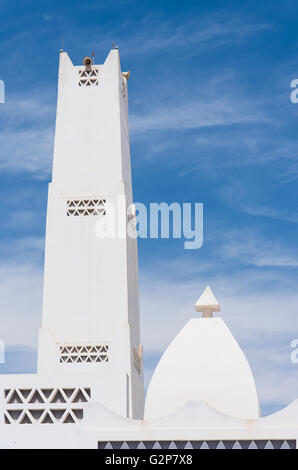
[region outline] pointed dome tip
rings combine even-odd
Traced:
[[[208,285],[203,292],[195,304],[195,309],[197,312],[201,312],[203,313],[203,317],[212,317],[213,312],[217,312],[221,311],[220,306],[217,301],[209,285]]]

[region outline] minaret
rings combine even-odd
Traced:
[[[103,65],[94,65],[89,57],[85,58],[83,66],[74,66],[67,53],[60,51],[57,111],[52,182],[49,186],[46,240],[42,326],[39,334],[38,373],[60,376],[89,374],[96,378],[100,387],[105,387],[106,377],[122,376],[126,378],[127,388],[127,416],[137,418],[143,417],[143,392],[142,350],[140,343],[137,242],[125,234],[121,237],[99,239],[95,230],[97,221],[107,216],[108,205],[112,204],[117,210],[119,198],[124,202],[124,216],[127,224],[126,208],[132,203],[127,84],[129,73],[122,73],[118,49],[112,49]],[[123,401],[123,389],[113,390],[106,393],[120,394]]]

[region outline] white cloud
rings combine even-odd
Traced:
[[[249,202],[242,201],[238,200],[238,201],[234,199],[235,203],[233,206],[242,212],[255,216],[259,216],[273,219],[286,221],[293,222],[298,222],[298,216],[297,214],[287,210],[282,211],[273,207],[269,205],[264,205],[257,203],[253,205]]]
[[[41,321],[42,270],[38,267],[28,263],[19,265],[3,263],[0,269],[0,337],[5,343],[7,347],[16,345],[29,347],[35,349],[37,345],[37,339],[38,331]]]
[[[194,303],[209,282],[222,306],[222,313],[229,323],[233,323],[235,328],[240,331],[246,342],[265,332],[275,334],[279,332],[295,332],[298,297],[293,283],[288,283],[288,290],[286,286],[287,275],[282,276],[270,271],[264,272],[256,268],[234,274],[220,275],[208,272],[200,272],[183,281],[183,273],[180,279],[171,279],[169,274],[167,280],[160,274],[160,270],[157,268],[148,275],[143,273],[141,285],[142,319],[143,334],[149,353],[155,353],[166,346],[189,318],[195,315]],[[183,270],[183,261],[172,264],[171,269]],[[287,306],[287,311],[281,315],[284,310],[285,301]],[[280,290],[275,289],[276,284],[280,284]],[[159,328],[155,329],[158,323]]]
[[[194,129],[202,127],[228,125],[239,123],[260,122],[265,122],[269,120],[262,111],[254,104],[253,107],[249,101],[233,99],[227,96],[226,97],[211,99],[207,102],[202,99],[194,99],[188,102],[178,102],[169,106],[153,107],[149,112],[143,111],[139,114],[131,114],[131,129],[132,133],[141,133],[153,130],[167,130],[174,129],[178,130],[187,129]]]
[[[2,260],[6,260],[8,264],[8,269],[10,269],[14,266],[20,267],[18,266],[32,267],[32,269],[37,265],[41,264],[41,258],[43,257],[44,247],[45,242],[43,237],[27,237],[25,238],[21,238],[6,242],[2,239],[0,246],[0,256]]]
[[[41,323],[42,294],[43,278],[42,262],[44,247],[44,238],[30,237],[7,242],[2,241],[0,248],[1,265],[0,266],[0,337],[5,343],[8,348],[18,346],[32,349],[36,349],[38,330]]]
[[[174,49],[176,54],[180,49],[184,49],[188,44],[204,45],[204,47],[209,44],[217,47],[231,43],[234,45],[236,40],[240,44],[251,36],[264,31],[272,30],[273,25],[268,23],[254,23],[239,15],[228,15],[222,12],[205,15],[200,15],[199,23],[196,17],[192,19],[179,17],[179,21],[171,21],[151,15],[146,16],[145,18],[137,23],[127,22],[123,26],[130,31],[129,39],[122,39],[120,46],[124,56],[143,54],[163,51],[165,53]]]
[[[298,267],[298,257],[296,248],[286,247],[278,242],[266,239],[251,230],[243,228],[240,232],[240,230],[230,231],[225,233],[223,244],[219,248],[219,253],[221,257],[228,259],[235,259],[243,265],[251,265],[259,267]]]
[[[39,175],[41,177],[48,177],[51,170],[53,142],[53,134],[52,129],[36,129],[16,130],[2,132],[0,136],[0,170],[19,171],[29,171]]]
[[[44,92],[41,97],[36,96],[32,99],[28,99],[22,95],[10,97],[10,100],[5,103],[1,109],[1,122],[2,130],[0,136],[0,171],[28,171],[34,173],[38,176],[43,178],[49,176],[52,164],[52,160],[54,136],[54,129],[55,106],[44,101],[45,95],[50,99],[49,93]]]

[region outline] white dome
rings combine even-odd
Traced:
[[[204,401],[220,412],[233,417],[248,419],[255,419],[259,417],[259,404],[254,379],[246,358],[235,339],[221,318],[194,318],[189,321],[171,343],[163,355],[153,375],[147,394],[145,408],[145,419],[154,419],[168,415],[174,412],[190,401]]]

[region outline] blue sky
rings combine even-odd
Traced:
[[[64,46],[75,64],[80,64],[83,57],[95,50],[97,63],[103,63],[113,41],[119,45],[123,70],[132,70],[129,85],[129,99],[134,196],[137,202],[204,202],[204,246],[198,251],[185,251],[182,240],[141,240],[139,244],[142,326],[147,382],[163,350],[188,319],[194,314],[193,305],[206,284],[210,284],[222,307],[222,315],[246,353],[254,373],[264,415],[277,410],[298,397],[298,366],[290,363],[290,341],[298,336],[298,214],[297,210],[298,146],[298,106],[290,102],[290,82],[298,76],[298,34],[296,22],[298,6],[294,1],[205,2],[201,1],[75,1],[1,1],[0,56],[0,78],[6,83],[6,104],[0,104],[0,336],[7,343],[7,363],[0,366],[0,372],[35,372],[37,332],[41,319],[42,276],[47,188],[51,173],[57,82],[58,53],[64,37]]]

